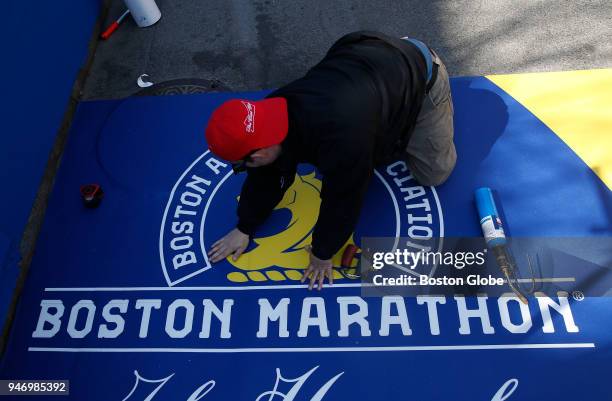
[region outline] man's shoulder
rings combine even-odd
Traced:
[[[303,77],[279,88],[272,92],[266,97],[281,97],[286,99],[290,122],[305,127],[312,127],[324,123],[335,115],[334,109],[335,107],[334,90],[309,77]]]
[[[349,33],[343,36],[334,43],[330,48],[329,52],[331,52],[335,49],[343,46],[352,44],[367,40],[375,40],[387,43],[393,45],[398,45],[402,43],[399,38],[392,37],[381,32],[375,31],[363,30]]]

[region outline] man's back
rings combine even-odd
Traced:
[[[283,97],[287,99],[289,116],[289,136],[296,136],[302,147],[300,160],[317,164],[317,154],[322,146],[341,146],[338,151],[354,146],[366,146],[372,151],[375,164],[388,162],[395,150],[402,149],[401,141],[414,125],[425,89],[426,66],[418,50],[410,44],[378,33],[357,32],[343,37],[333,45],[322,61],[309,70],[305,76],[282,87],[267,97]]]

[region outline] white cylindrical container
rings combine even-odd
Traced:
[[[135,21],[139,27],[146,27],[155,24],[161,17],[161,13],[159,9],[154,0],[124,0],[125,3]]]

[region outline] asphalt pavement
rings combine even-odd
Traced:
[[[580,0],[570,1],[535,0],[461,1],[441,1],[285,0],[183,0],[179,1],[157,0],[163,18],[153,27],[138,28],[130,17],[109,40],[99,44],[83,93],[84,99],[125,97],[138,91],[137,78],[145,72],[154,83],[183,78],[207,80],[220,88],[239,91],[275,88],[299,77],[322,57],[331,44],[345,33],[362,29],[377,30],[396,36],[413,36],[426,42],[439,53],[444,60],[451,76],[586,69],[612,67],[612,2]],[[106,25],[120,15],[125,7],[122,1],[116,0],[110,4]]]

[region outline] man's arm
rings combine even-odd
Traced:
[[[278,203],[281,201],[286,191],[293,183],[295,176],[295,171],[289,171],[283,172],[279,169],[271,166],[264,166],[260,167],[252,168],[247,169],[247,177],[242,188],[237,211],[238,217],[237,229],[251,237],[257,227],[261,225],[269,216]]]
[[[318,219],[313,233],[312,252],[319,259],[330,259],[342,247],[354,230],[360,215],[361,209],[373,172],[373,165],[372,156],[367,147],[363,147],[359,150],[342,154],[342,150],[328,154],[324,154],[320,163],[323,176],[323,184],[321,194],[322,200]]]
[[[328,155],[323,151],[319,163],[319,168],[323,175],[322,197],[318,220],[315,226],[313,234],[312,247],[309,251],[310,255],[310,262],[301,280],[303,282],[309,279],[309,290],[316,285],[318,290],[322,290],[324,278],[328,277],[331,286],[333,282],[333,275],[331,258],[342,246],[353,232],[360,214],[362,204],[373,171],[372,156],[367,147],[352,147],[352,149],[341,149],[337,147],[330,147],[339,151],[331,151]]]
[[[281,170],[267,166],[247,169],[248,175],[243,185],[239,202],[238,211],[239,220],[236,228],[231,231],[222,238],[213,244],[208,254],[211,262],[215,263],[225,258],[231,254],[234,260],[237,260],[247,247],[251,236],[255,230],[270,214],[274,208],[282,198],[287,189],[293,182],[295,175],[295,171],[288,171],[283,174]]]

